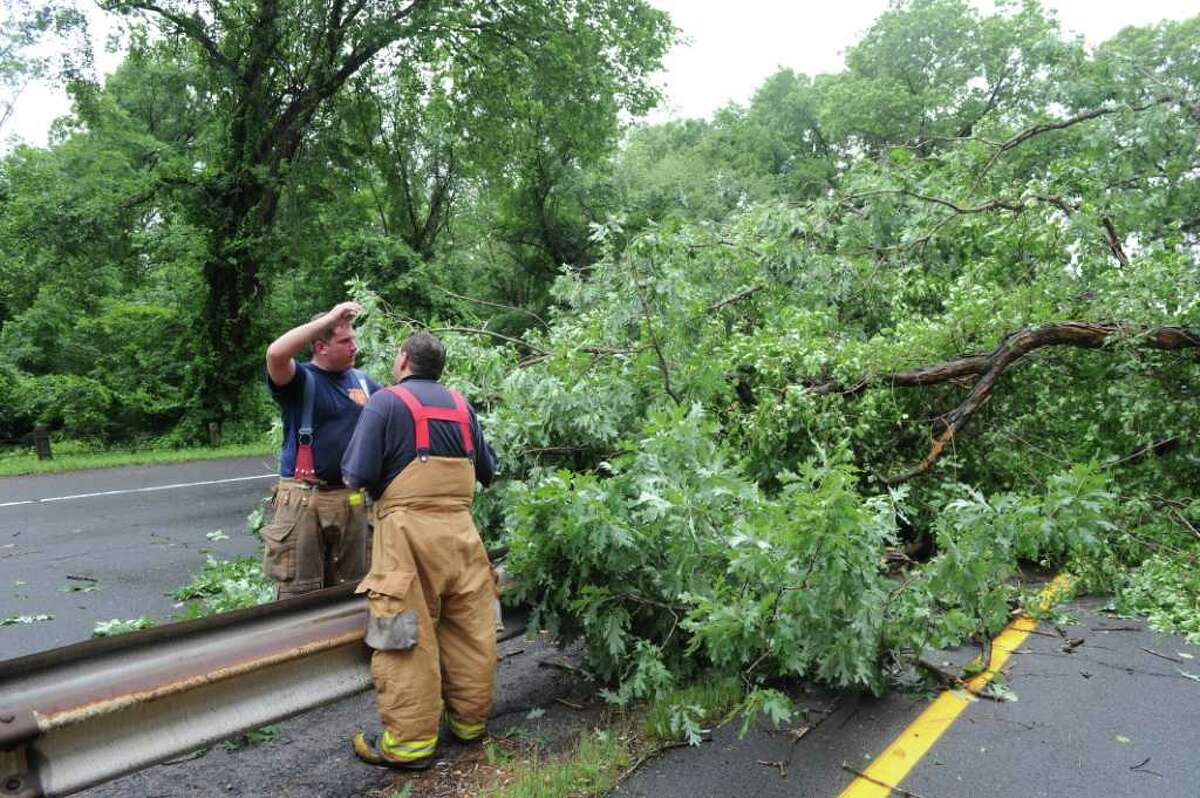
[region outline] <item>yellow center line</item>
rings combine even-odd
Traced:
[[[973,700],[966,692],[977,693],[993,678],[1036,627],[1037,622],[1023,614],[1014,619],[992,642],[991,660],[985,670],[966,682],[966,690],[948,690],[940,695],[858,776],[839,794],[838,798],[888,798],[909,773]],[[1048,610],[1069,587],[1071,577],[1060,573],[1041,592],[1038,599],[1041,609]]]

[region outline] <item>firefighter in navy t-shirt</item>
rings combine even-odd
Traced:
[[[282,410],[283,426],[280,477],[274,496],[274,517],[262,531],[265,543],[264,570],[277,584],[277,598],[286,598],[360,578],[367,572],[370,543],[364,492],[344,485],[340,463],[364,405],[379,385],[354,368],[356,348],[351,322],[361,309],[355,302],[345,302],[280,336],[266,350],[267,385]],[[298,364],[294,357],[311,344],[311,361]]]

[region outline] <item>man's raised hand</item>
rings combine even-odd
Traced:
[[[362,313],[362,308],[359,303],[352,301],[346,301],[335,306],[328,312],[323,320],[326,326],[331,326],[336,327],[348,324],[358,315]]]

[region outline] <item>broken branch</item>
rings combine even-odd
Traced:
[[[835,393],[853,395],[874,386],[914,387],[976,377],[969,393],[960,405],[941,418],[942,430],[932,440],[928,454],[913,469],[882,480],[887,485],[899,484],[928,471],[940,457],[948,444],[970,419],[988,400],[999,379],[1012,364],[1033,351],[1050,346],[1067,346],[1079,348],[1100,348],[1123,338],[1132,339],[1151,349],[1176,350],[1200,347],[1200,332],[1178,327],[1140,329],[1118,324],[1077,321],[1066,321],[1027,327],[1005,335],[990,354],[968,355],[943,363],[901,371],[875,378],[868,377],[848,388],[837,382],[806,385],[807,391],[819,396]],[[1153,444],[1139,456],[1169,448],[1169,439]]]

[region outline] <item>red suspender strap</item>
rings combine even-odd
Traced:
[[[468,457],[473,457],[475,450],[469,420],[469,415],[465,400],[457,390],[451,388],[449,391],[455,403],[455,409],[462,436],[463,445]]]
[[[424,413],[425,409],[411,392],[399,385],[395,385],[387,389],[403,401],[409,410],[414,422],[416,447],[418,453],[429,450],[429,442],[427,418]]]
[[[420,457],[428,456],[430,447],[428,423],[429,419],[455,422],[459,425],[465,450],[468,457],[474,457],[474,446],[469,421],[469,416],[465,400],[455,389],[448,389],[455,403],[455,408],[448,408],[424,405],[406,388],[398,384],[387,389],[404,402],[413,417],[416,449]]]

